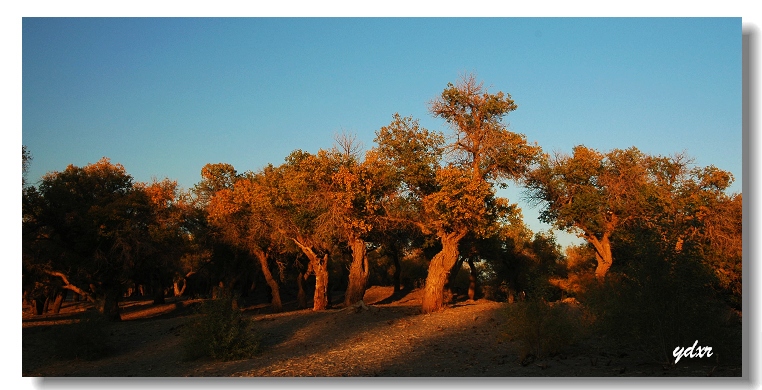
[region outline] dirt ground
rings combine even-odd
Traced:
[[[331,309],[321,312],[306,310],[287,310],[281,313],[269,313],[266,305],[245,309],[245,315],[253,319],[261,336],[262,352],[253,359],[225,362],[208,360],[185,361],[181,345],[181,329],[195,315],[192,308],[198,301],[169,299],[165,305],[154,305],[149,301],[133,301],[124,303],[123,322],[110,324],[108,330],[113,352],[96,361],[57,359],[51,344],[60,328],[76,320],[87,307],[80,303],[67,302],[61,314],[31,317],[26,314],[22,320],[22,376],[27,377],[252,377],[275,376],[298,377],[309,376],[458,377],[470,376],[513,377],[588,377],[741,376],[741,367],[722,365],[710,359],[692,359],[671,368],[646,360],[635,351],[618,349],[601,339],[589,339],[571,346],[556,356],[544,359],[520,361],[520,344],[506,338],[504,309],[508,304],[483,300],[458,302],[437,313],[419,314],[421,291],[415,290],[403,296],[392,297],[392,289],[388,287],[372,287],[365,295],[366,308]]]

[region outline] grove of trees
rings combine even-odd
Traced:
[[[32,186],[23,178],[23,297],[34,304],[36,314],[58,310],[67,293],[92,302],[109,319],[120,320],[119,301],[135,295],[149,296],[159,304],[167,295],[234,296],[234,304],[266,299],[274,311],[283,310],[287,301],[317,310],[360,302],[370,284],[394,285],[395,291],[423,287],[422,313],[442,310],[456,294],[511,301],[525,297],[550,301],[568,297],[595,302],[591,290],[617,289],[640,294],[647,288],[669,295],[678,288],[740,311],[742,290],[742,194],[728,194],[733,175],[714,167],[698,167],[684,154],[669,156],[648,155],[635,147],[600,152],[580,144],[568,154],[543,152],[540,146],[506,127],[505,118],[518,107],[509,94],[489,92],[474,76],[468,75],[447,87],[428,106],[431,114],[449,124],[448,133],[424,129],[415,118],[394,114],[390,123],[377,131],[374,145],[365,152],[353,135],[338,135],[331,150],[294,151],[280,164],[242,172],[227,163],[210,163],[201,168],[201,181],[185,191],[173,180],[135,182],[122,166],[105,158],[93,164],[51,172]],[[517,204],[498,195],[498,189],[517,185],[541,212],[541,219],[559,230],[578,234],[586,243],[562,251],[551,232],[530,232]],[[21,153],[24,172],[33,159],[25,146]]]

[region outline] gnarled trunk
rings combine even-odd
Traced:
[[[327,294],[328,290],[328,254],[326,253],[322,259],[318,257],[311,247],[304,245],[299,239],[291,238],[309,259],[309,268],[306,274],[310,274],[310,270],[316,275],[316,283],[313,302],[313,311],[318,311],[325,310],[328,306],[328,298]]]
[[[265,252],[258,248],[254,248],[253,252],[259,261],[262,271],[267,283],[271,290],[272,299],[271,303],[273,311],[279,312],[282,311],[282,305],[279,291],[279,287],[277,282],[270,271],[267,259]]]
[[[358,302],[363,299],[367,284],[369,275],[369,267],[365,242],[361,239],[355,239],[350,242],[350,246],[352,251],[352,262],[350,266],[349,283],[345,295],[345,306],[349,306]]]
[[[613,263],[611,246],[608,234],[604,234],[600,240],[593,236],[588,236],[588,241],[593,244],[596,254],[597,265],[595,273],[597,279],[602,280],[606,275]]]
[[[460,241],[465,235],[466,231],[443,233],[438,233],[442,246],[442,250],[434,256],[429,265],[422,301],[422,312],[428,313],[440,310],[444,305],[444,289],[447,282],[450,271],[456,263],[458,259],[458,245]]]

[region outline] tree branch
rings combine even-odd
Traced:
[[[84,297],[91,302],[95,302],[94,298],[88,293],[76,286],[70,283],[67,276],[61,272],[45,270],[45,273],[51,276],[60,278],[64,282],[64,286],[61,288],[67,289],[76,293]]]

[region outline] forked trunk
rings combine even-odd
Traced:
[[[457,261],[459,253],[458,250],[458,244],[467,232],[463,231],[446,234],[441,232],[439,236],[442,246],[442,250],[434,256],[429,266],[422,301],[422,312],[427,313],[434,312],[440,310],[444,305],[444,289],[448,279],[449,273]]]
[[[349,282],[345,296],[345,306],[349,306],[362,300],[365,294],[369,273],[369,268],[365,242],[361,239],[355,239],[350,244],[352,252],[352,262],[350,266]]]
[[[56,295],[55,299],[51,308],[50,309],[53,314],[59,314],[63,302],[66,296],[67,290],[60,290]]]
[[[174,295],[175,297],[179,297],[182,296],[187,286],[187,281],[184,280],[182,281],[175,281],[173,285]],[[180,287],[180,282],[182,282],[182,287]]]
[[[312,248],[304,244],[298,239],[292,238],[293,241],[309,259],[309,267],[307,274],[311,271],[316,275],[316,283],[313,302],[313,311],[319,311],[327,309],[329,303],[327,294],[328,290],[328,256],[327,252],[321,260],[312,249]]]
[[[282,305],[279,291],[279,287],[277,282],[270,271],[268,264],[267,257],[264,251],[258,248],[254,248],[254,253],[259,261],[262,271],[267,283],[271,290],[272,300],[271,299],[272,310],[276,312],[282,311]]]
[[[596,278],[599,280],[603,280],[613,263],[611,246],[608,234],[604,234],[600,240],[594,237],[588,240],[594,245],[596,254],[597,266],[595,272]]]

